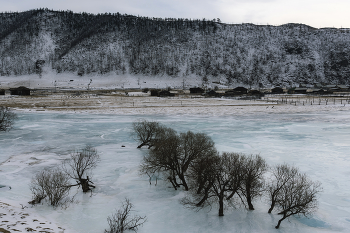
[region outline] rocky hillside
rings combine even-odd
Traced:
[[[18,13],[0,13],[0,76],[19,76],[31,74],[40,75],[45,70],[61,73],[72,73],[78,76],[95,76],[114,75],[117,79],[125,74],[163,77],[171,77],[185,79],[200,77],[205,84],[209,80],[218,80],[225,83],[240,83],[247,86],[284,85],[291,85],[299,83],[314,83],[319,82],[339,84],[350,84],[350,29],[323,28],[319,29],[300,24],[288,24],[279,26],[244,24],[224,24],[219,19],[207,20],[139,17],[116,13],[101,14],[75,13],[68,11],[52,11],[45,8]]]

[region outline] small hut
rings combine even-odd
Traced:
[[[314,88],[313,90],[312,88],[311,94],[323,94],[326,92],[322,89],[318,88]]]
[[[161,90],[163,91],[158,92],[158,97],[171,97],[175,96],[175,94],[170,92],[166,90]]]
[[[253,96],[263,96],[264,94],[258,90],[249,90],[248,93],[248,95]]]
[[[211,90],[207,92],[206,95],[207,96],[214,97],[218,96],[218,93],[215,92],[217,91]]]
[[[236,95],[240,95],[247,94],[248,90],[247,88],[243,87],[237,87],[232,90]]]
[[[275,88],[271,89],[271,93],[274,94],[283,94],[284,92],[282,88],[280,87],[273,87]]]
[[[229,96],[227,97],[234,96],[240,96],[244,95],[248,93],[248,89],[247,89],[243,87],[237,87],[231,90],[229,90],[225,92],[225,96]]]
[[[190,88],[190,93],[193,94],[200,94],[204,93],[204,90],[201,88],[198,87],[194,88]]]
[[[22,86],[21,86],[17,88],[10,88],[10,91],[11,95],[21,95],[26,96],[30,95],[30,89],[26,87]]]
[[[152,89],[151,92],[151,96],[158,96],[158,94],[160,90],[154,89]]]

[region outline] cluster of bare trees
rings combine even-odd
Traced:
[[[184,133],[180,133],[157,122],[141,120],[133,123],[134,137],[140,143],[138,147],[148,146],[149,150],[144,157],[140,166],[140,173],[148,175],[151,179],[154,175],[170,183],[175,190],[182,187],[187,193],[181,201],[186,207],[198,209],[206,207],[218,206],[218,216],[224,216],[224,211],[227,206],[243,205],[250,210],[254,210],[253,202],[259,197],[264,196],[268,199],[270,206],[268,213],[276,210],[281,217],[275,228],[279,228],[282,221],[293,215],[311,215],[317,208],[317,196],[322,190],[321,183],[312,181],[306,174],[301,173],[298,168],[286,164],[278,165],[270,168],[264,159],[259,155],[247,155],[240,153],[228,152],[218,153],[212,139],[204,133],[196,133],[189,131]],[[72,153],[68,159],[63,161],[61,167],[49,170],[45,169],[37,173],[33,178],[30,186],[33,196],[32,204],[37,204],[45,200],[54,207],[62,205],[73,199],[69,197],[70,188],[74,186],[81,186],[84,193],[96,187],[90,179],[92,170],[96,167],[100,159],[96,149],[87,145],[83,150]],[[136,216],[131,216],[133,206],[127,198],[118,211],[107,219],[110,229],[104,233],[117,233],[129,230],[135,231],[146,221],[146,217]],[[75,180],[75,184],[70,183]]]
[[[152,147],[147,156],[145,156],[141,165],[140,173],[149,175],[150,177],[155,174],[160,174],[171,183],[175,190],[180,187],[183,186],[185,190],[189,190],[188,177],[189,172],[194,165],[202,159],[213,156],[217,153],[212,139],[205,134],[201,133],[194,133],[190,131],[178,134],[175,130],[159,125],[155,130],[155,136],[151,141],[153,147]],[[155,122],[154,122],[141,121],[134,124],[134,128],[139,129],[138,125],[145,125],[149,124],[154,126]],[[144,134],[137,133],[139,140],[142,141]],[[147,129],[147,127],[143,127],[143,129]]]
[[[30,186],[31,192],[32,190],[33,200],[28,203],[33,205],[41,203],[44,200],[53,207],[64,206],[74,201],[74,197],[69,197],[70,189],[74,186],[81,186],[84,193],[85,193],[91,190],[95,187],[89,177],[91,177],[92,171],[97,165],[100,160],[100,157],[96,149],[88,145],[84,149],[70,154],[69,158],[63,161],[61,165],[57,168],[51,169],[45,169],[35,174],[32,178]],[[107,219],[110,229],[105,231],[105,233],[122,233],[126,231],[132,231],[137,232],[138,228],[146,222],[146,216],[131,215],[133,209],[133,205],[127,197],[119,210]],[[75,180],[76,184],[72,184],[70,180]]]
[[[14,122],[17,118],[17,116],[10,108],[2,106],[0,106],[0,131],[9,131],[12,127],[14,123]]]
[[[199,162],[199,168],[193,169],[190,176],[194,187],[182,201],[187,206],[197,208],[202,208],[216,203],[219,207],[219,216],[224,216],[224,206],[227,205],[234,204],[236,199],[240,200],[243,204],[248,206],[249,210],[254,210],[253,203],[252,205],[253,200],[262,195],[264,190],[264,174],[267,170],[267,163],[258,155],[252,155],[248,156],[243,154],[233,153],[224,153],[221,155],[216,155],[211,158]]]
[[[147,174],[150,178],[155,175],[171,183],[175,190],[182,186],[188,192],[181,202],[186,206],[192,208],[201,208],[216,205],[219,209],[219,216],[224,216],[225,206],[230,206],[240,203],[250,210],[254,210],[253,201],[264,195],[268,197],[271,206],[267,213],[270,213],[276,208],[282,217],[278,222],[277,229],[283,220],[293,215],[311,215],[317,208],[317,195],[322,191],[321,184],[313,181],[295,167],[285,164],[269,168],[265,160],[259,155],[248,155],[237,153],[225,153],[220,154],[216,151],[214,143],[210,137],[203,133],[194,133],[190,131],[183,133],[178,133],[174,130],[166,127],[157,122],[142,120],[133,123],[135,139],[141,143],[138,148],[144,145],[148,145],[150,149],[144,157],[140,167],[140,174]]]
[[[71,187],[76,186],[81,186],[84,193],[89,191],[95,187],[90,179],[92,170],[96,167],[100,159],[96,149],[88,145],[83,150],[72,153],[68,159],[63,161],[60,167],[53,169],[45,169],[39,172],[32,178],[30,186],[33,196],[33,200],[28,203],[35,204],[41,203],[42,200],[47,199],[49,204],[55,207],[62,205],[69,200],[68,196]],[[71,184],[71,179],[75,180],[76,184]]]
[[[235,205],[235,198],[245,205],[247,204],[249,210],[254,210],[252,201],[261,196],[267,195],[270,205],[268,213],[271,213],[276,207],[278,214],[282,216],[275,228],[279,228],[282,221],[293,215],[299,215],[310,216],[317,208],[317,196],[322,190],[321,183],[312,181],[306,174],[301,173],[297,168],[286,164],[276,166],[270,169],[271,176],[268,180],[263,174],[268,171],[268,167],[265,161],[258,155],[252,156],[247,156],[243,154],[231,153],[224,153],[214,159],[209,159],[203,162],[200,169],[195,170],[193,183],[194,187],[181,202],[187,206],[197,208],[202,208],[209,205],[218,204],[219,208],[219,216],[223,216],[224,205]]]
[[[56,168],[57,169],[45,169],[39,172],[32,178],[30,186],[30,191],[31,189],[33,196],[33,200],[29,204],[38,204],[47,197],[49,205],[56,207],[63,204],[68,198],[70,187],[69,177],[65,173],[60,170]]]

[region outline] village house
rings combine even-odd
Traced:
[[[194,88],[190,88],[190,93],[193,94],[200,94],[204,93],[204,90],[201,88],[198,87]]]
[[[279,87],[273,87],[275,88],[271,89],[271,93],[274,94],[283,94],[284,92],[283,88]]]
[[[16,95],[29,96],[30,94],[30,89],[26,87],[22,86],[21,86],[17,88],[10,88],[10,91],[11,95]]]

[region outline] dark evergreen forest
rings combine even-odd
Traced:
[[[69,72],[78,76],[114,74],[121,75],[126,73],[150,76],[166,76],[186,78],[196,76],[204,80],[215,77],[222,78],[229,83],[238,82],[246,85],[255,86],[269,84],[291,85],[297,83],[313,83],[320,82],[338,84],[348,84],[350,77],[350,29],[323,28],[318,29],[302,24],[287,24],[279,26],[244,24],[226,24],[217,19],[209,20],[205,19],[161,18],[141,17],[117,13],[96,14],[82,13],[74,13],[70,11],[54,11],[46,9],[37,9],[24,12],[8,12],[0,13],[0,76],[17,76],[31,74],[40,74],[44,68],[60,73]]]

